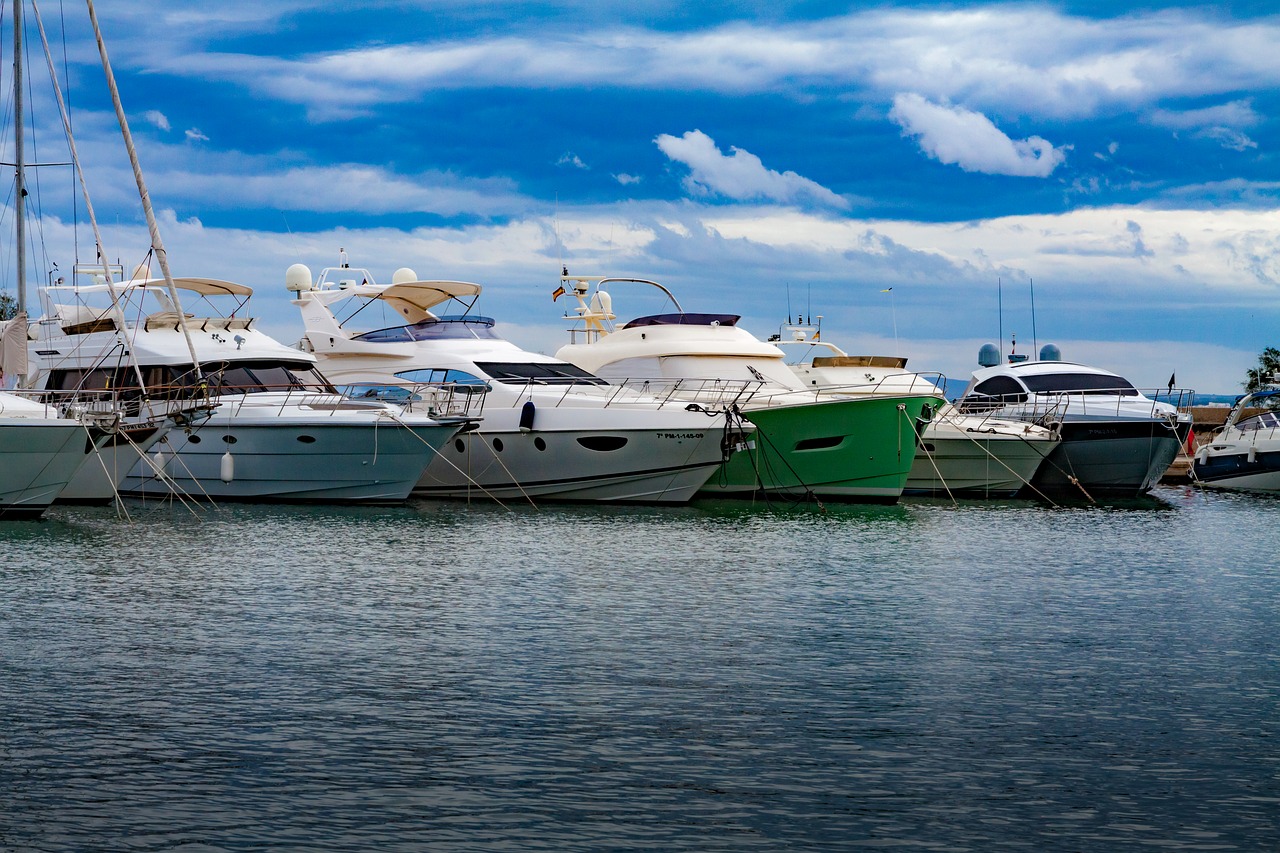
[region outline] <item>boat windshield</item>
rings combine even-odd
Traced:
[[[1138,396],[1138,391],[1124,378],[1117,376],[1083,373],[1056,373],[1056,374],[1022,375],[1021,380],[1032,393],[1041,394],[1066,393],[1096,395]]]
[[[624,328],[666,325],[695,325],[718,326],[735,326],[741,315],[690,313],[653,315],[637,318],[625,324]]]
[[[495,322],[491,317],[472,316],[449,316],[425,320],[413,324],[370,331],[353,337],[353,340],[380,343],[451,339],[488,339],[501,340],[493,330]]]
[[[605,380],[568,363],[500,362],[476,362],[477,366],[498,382],[506,384],[580,384],[603,385],[608,384]]]
[[[1251,431],[1280,428],[1280,415],[1272,411],[1267,411],[1240,421],[1236,424],[1236,428],[1242,431]]]

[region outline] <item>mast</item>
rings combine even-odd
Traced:
[[[22,0],[13,0],[13,19],[14,41],[13,75],[15,118],[14,122],[15,134],[15,230],[17,270],[16,291],[17,308],[19,312],[26,312],[26,268],[25,185],[24,138],[23,111],[22,42],[23,21],[22,16]]]
[[[86,0],[89,14],[116,114],[124,139],[148,225],[152,245],[172,302],[178,315],[180,327],[187,345],[197,379],[203,384],[204,377],[194,345],[186,324],[180,298],[169,268],[167,257],[131,134],[128,125],[95,10],[93,0]]]

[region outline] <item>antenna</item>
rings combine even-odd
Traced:
[[[787,302],[788,315],[787,320],[788,325],[791,325],[793,323],[792,319],[792,315],[790,299],[790,287],[789,282],[786,286]]]
[[[1031,315],[1033,331],[1033,353],[1038,353],[1038,343],[1036,335],[1035,310],[1034,287],[1034,279],[1029,277],[1030,286],[1031,308]]]
[[[998,276],[998,338],[1000,349],[1000,356],[1002,362],[1004,359],[1003,347],[1002,302],[1002,278]]]

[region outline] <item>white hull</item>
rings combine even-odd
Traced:
[[[40,420],[25,418],[0,422],[0,518],[38,517],[61,493],[84,461],[91,446],[91,439],[84,426],[73,420]]]
[[[99,448],[87,456],[57,500],[59,503],[104,504],[114,500],[125,477],[138,464],[139,452],[144,453],[165,436],[168,426],[139,425],[123,426]]]
[[[457,432],[457,426],[421,423],[406,427],[392,420],[345,422],[340,418],[232,417],[217,414],[189,434],[174,429],[133,469],[121,485],[121,494],[137,497],[169,497],[179,493],[196,498],[251,501],[393,503],[405,500],[440,447]],[[230,453],[229,472],[224,456]],[[156,472],[157,463],[165,478]]]
[[[904,494],[957,494],[987,497],[1011,497],[1030,483],[1056,441],[1029,441],[1013,436],[956,437],[930,436],[927,431],[910,472]]]

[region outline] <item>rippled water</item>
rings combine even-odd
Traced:
[[[227,508],[194,518],[180,509],[134,510],[133,524],[106,510],[55,509],[44,523],[0,522],[0,850],[813,850],[887,847],[932,850],[1255,850],[1280,848],[1280,581],[1277,574],[1280,502],[1165,488],[1152,500],[1098,507],[1050,508],[1031,503],[906,502],[894,507],[783,508],[712,502],[684,508],[520,508],[428,503],[401,509]]]

